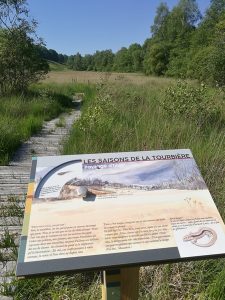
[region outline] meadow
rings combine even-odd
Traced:
[[[64,109],[70,107],[71,96],[76,92],[85,92],[85,98],[82,108],[82,116],[74,125],[70,135],[64,145],[64,154],[90,153],[189,148],[191,149],[209,189],[222,216],[225,220],[225,195],[224,190],[225,166],[225,146],[224,131],[225,123],[224,90],[212,88],[192,82],[185,82],[164,78],[147,77],[137,74],[103,74],[82,72],[81,77],[75,71],[62,72],[58,71],[56,77],[56,72],[51,72],[45,82],[33,87],[33,92],[46,93],[56,93],[62,101]],[[142,267],[140,271],[140,300],[149,299],[159,300],[182,299],[223,300],[225,292],[225,259],[201,261]],[[15,299],[73,299],[80,300],[91,299],[96,300],[101,298],[100,275],[97,271],[81,274],[56,276],[22,280],[16,281],[6,289],[6,294],[13,295]],[[52,103],[52,97],[47,101],[43,99],[43,103]],[[35,100],[31,102],[42,103],[41,98]],[[44,117],[49,118],[56,114],[56,111],[50,115]],[[48,106],[47,111],[52,111],[52,106]],[[78,80],[73,80],[75,72]]]
[[[54,83],[65,84],[76,83],[95,84],[101,82],[106,79],[112,83],[118,83],[140,85],[146,84],[153,85],[161,86],[166,85],[174,80],[162,77],[159,81],[157,77],[151,76],[146,76],[141,73],[131,73],[105,72],[83,71],[76,71],[67,69],[63,71],[61,69],[57,69],[57,72],[54,68],[52,72],[48,73],[47,77],[42,82],[49,83]]]

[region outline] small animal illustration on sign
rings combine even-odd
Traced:
[[[197,231],[193,233],[189,233],[189,234],[184,236],[183,239],[184,242],[189,241],[193,243],[195,245],[201,247],[209,247],[215,244],[216,240],[217,240],[217,236],[216,232],[212,229],[208,227],[204,227],[202,228],[201,228]],[[207,241],[203,243],[202,243],[198,241],[205,237],[209,237]]]

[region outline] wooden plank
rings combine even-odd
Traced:
[[[112,269],[114,270],[109,270],[103,271],[102,276],[102,300],[120,300],[120,284],[121,278],[120,269]]]
[[[4,226],[0,226],[0,233],[1,235],[5,233],[7,229],[7,233],[8,232],[11,234],[20,234],[22,230],[22,226],[21,225],[17,226],[19,225],[8,226],[6,225]]]
[[[122,268],[121,271],[121,299],[124,300],[136,300],[138,299],[139,289],[139,267],[131,267],[129,268]]]
[[[21,217],[13,216],[8,216],[4,217],[0,217],[0,226],[13,226],[22,224],[23,221]]]
[[[0,194],[0,199],[1,203],[3,201],[7,201],[11,202],[16,201],[25,201],[26,197],[26,193],[14,194],[10,192],[6,195],[4,195]]]
[[[1,261],[0,264],[0,276],[5,276],[14,275],[16,267],[16,261],[9,261],[2,263]]]
[[[138,300],[139,290],[139,267],[128,267],[130,268],[125,268],[109,270],[103,271],[102,276],[102,300]]]

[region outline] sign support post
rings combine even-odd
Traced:
[[[131,267],[127,268],[123,268],[103,271],[102,274],[102,300],[138,300],[139,286],[139,267]]]

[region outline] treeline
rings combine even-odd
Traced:
[[[42,45],[43,46],[39,46],[38,49],[40,56],[44,59],[60,63],[65,64],[66,64],[68,59],[68,55],[58,53],[53,49],[48,49]]]
[[[221,85],[225,84],[225,0],[211,0],[210,6],[203,17],[202,16],[195,0],[180,0],[178,4],[170,12],[168,7],[165,3],[161,3],[157,10],[153,26],[151,27],[152,37],[149,41],[147,47],[146,55],[144,59],[144,69],[146,74],[151,74],[190,78],[195,78],[207,82]]]
[[[60,63],[67,64],[69,68],[74,70],[101,71],[109,71],[132,72],[136,72],[143,71],[143,66],[144,54],[143,47],[139,44],[135,43],[128,48],[123,47],[115,54],[110,50],[97,51],[92,55],[89,54],[82,56],[79,52],[74,55],[69,56],[61,54],[58,54],[55,50],[44,47],[39,47],[40,54],[42,58]]]
[[[153,25],[151,27],[151,37],[147,39],[142,45],[136,43],[129,46],[128,48],[124,47],[114,54],[111,50],[97,51],[92,55],[87,54],[83,56],[79,53],[70,56],[59,54],[54,50],[42,47],[41,52],[43,57],[47,59],[66,64],[73,70],[133,72],[143,72],[148,75],[168,76],[188,78],[194,78],[214,84],[224,84],[225,80],[225,0],[211,0],[210,6],[203,17],[198,7],[196,0],[180,0],[176,6],[170,11],[166,3],[162,2],[157,9]]]

